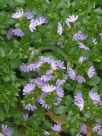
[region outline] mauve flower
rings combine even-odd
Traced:
[[[64,95],[64,91],[61,87],[57,87],[59,88],[56,88],[57,95],[60,97],[63,97]]]
[[[35,21],[37,25],[38,26],[44,24],[48,23],[47,22],[47,21],[43,16],[39,16],[41,17],[38,17]]]
[[[55,86],[51,85],[45,85],[43,86],[42,87],[42,91],[46,92],[47,93],[52,92],[57,88]]]
[[[82,95],[81,91],[80,93],[79,91],[74,97],[74,104],[80,108],[80,111],[82,111],[84,107],[84,101]]]
[[[26,120],[27,120],[29,116],[28,113],[24,113],[26,114],[23,114],[23,119]]]
[[[41,98],[37,98],[36,101],[40,104],[41,104],[43,108],[48,109],[50,108],[48,104],[46,104],[46,102]]]
[[[25,65],[21,65],[20,68],[21,71],[24,72],[29,72],[29,70],[27,66]]]
[[[33,64],[28,65],[28,67],[29,71],[33,71],[37,70],[41,67],[42,63],[41,61],[37,61]]]
[[[57,67],[58,67],[62,69],[66,69],[64,65],[64,61],[58,60],[56,61]]]
[[[57,28],[58,26],[57,31],[57,33],[60,35],[62,35],[63,29],[62,25],[59,23],[58,24]]]
[[[47,131],[45,131],[44,134],[44,136],[49,136],[51,134]]]
[[[86,60],[86,57],[82,56],[79,58],[79,62],[81,63]]]
[[[56,84],[57,88],[58,87],[62,86],[65,82],[65,80],[63,80],[57,79]]]
[[[7,34],[7,38],[8,40],[12,39],[13,35],[14,35],[12,31],[13,31],[13,28],[12,28],[8,30]]]
[[[99,101],[100,103],[100,94],[99,96],[97,92],[90,91],[89,94],[90,100],[91,98],[93,102],[97,104]]]
[[[84,50],[90,50],[87,46],[82,43],[79,43],[79,48],[83,49]]]
[[[22,30],[18,29],[13,29],[12,32],[13,34],[19,37],[23,37],[24,36],[24,32]]]
[[[75,79],[78,83],[82,83],[81,84],[85,82],[85,78],[83,76],[77,75],[76,75]]]
[[[93,38],[92,41],[94,44],[97,44],[97,42],[96,38]]]
[[[88,69],[87,73],[89,78],[92,78],[95,74],[95,70],[94,66],[90,66]]]
[[[83,31],[78,31],[78,33],[74,34],[73,39],[73,40],[77,41],[81,41],[86,39],[88,37],[86,35],[81,32]]]
[[[33,83],[28,83],[25,87],[24,85],[23,91],[23,95],[27,95],[28,94],[33,90],[35,89],[35,84]]]
[[[8,127],[6,127],[8,126],[3,124],[2,127],[2,131],[5,136],[12,136],[11,131],[12,130]]]
[[[57,131],[55,132],[60,132],[62,129],[60,124],[54,124],[54,126],[52,126],[52,130]]]
[[[49,69],[47,70],[46,71],[47,76],[48,75],[53,73],[53,69]]]
[[[29,26],[30,31],[33,32],[35,29],[36,31],[37,24],[35,20],[33,19],[32,19]]]
[[[14,13],[13,13],[11,17],[13,18],[17,18],[15,19],[22,17],[24,12],[23,13],[23,9],[20,9],[18,10]]]
[[[41,75],[41,80],[45,81],[49,81],[53,78],[52,75],[43,75],[42,77]]]
[[[56,70],[57,70],[58,66],[56,62],[57,61],[52,60],[51,63],[51,69]]]
[[[87,132],[87,128],[85,124],[83,123],[81,123],[80,126],[80,131],[84,134],[88,133]]]
[[[76,75],[74,70],[71,68],[69,68],[68,74],[70,78],[70,79],[75,80]]]
[[[41,87],[45,85],[45,83],[43,79],[42,81],[40,77],[39,77],[35,79],[34,82],[38,87]]]
[[[32,12],[28,12],[27,11],[26,16],[28,20],[32,20],[33,19],[33,15]]]
[[[78,19],[78,15],[74,16],[76,15],[70,15],[68,19],[67,17],[65,21],[68,26],[70,25],[68,24],[74,22]]]
[[[97,133],[98,135],[102,136],[102,124],[96,124],[96,125],[92,130],[92,131]]]
[[[37,109],[36,106],[30,105],[32,104],[26,104],[28,105],[23,105],[25,110],[31,111],[35,111],[33,110]]]

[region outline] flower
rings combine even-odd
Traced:
[[[52,75],[43,75],[42,77],[41,75],[41,80],[46,81],[48,81],[52,79]]]
[[[102,136],[102,124],[96,124],[96,125],[92,130],[93,132],[97,132],[98,135]]]
[[[24,32],[22,30],[18,29],[13,29],[12,32],[13,34],[19,37],[23,37],[24,36]]]
[[[62,25],[59,23],[58,24],[57,33],[60,35],[62,35],[63,29]]]
[[[71,68],[69,68],[68,74],[70,78],[70,79],[75,80],[76,75],[74,70]]]
[[[64,65],[64,61],[58,60],[56,62],[57,67],[58,67],[62,69],[66,69]]]
[[[62,99],[63,98],[59,97],[57,98],[55,103],[52,104],[57,105],[61,103]]]
[[[96,103],[100,102],[100,97],[97,92],[90,91],[89,94],[90,100],[91,98],[93,102]]]
[[[82,63],[85,59],[86,61],[86,57],[82,56],[79,58],[79,62]]]
[[[33,64],[28,65],[29,72],[30,71],[34,71],[39,69],[42,64],[42,62],[41,61],[37,61]]]
[[[57,88],[58,87],[62,86],[65,82],[65,80],[63,80],[57,79],[56,84]]]
[[[97,44],[96,38],[93,38],[92,41],[94,44]]]
[[[32,33],[34,30],[36,30],[37,24],[35,20],[33,18],[30,22],[29,28]]]
[[[85,134],[87,133],[87,128],[85,124],[83,123],[81,123],[80,126],[80,131]]]
[[[11,130],[8,126],[7,128],[7,125],[2,124],[2,130],[5,136],[11,136],[12,134],[11,135]]]
[[[32,12],[28,12],[25,14],[28,20],[32,20],[33,19],[33,15]]]
[[[88,37],[86,35],[81,32],[83,31],[78,31],[78,33],[74,34],[73,39],[73,40],[77,41],[81,41],[86,39]]]
[[[11,17],[17,19],[21,17],[22,17],[24,12],[23,13],[23,9],[20,9],[18,10],[14,13],[13,13]]]
[[[81,83],[85,82],[85,78],[83,76],[77,75],[75,78],[75,80],[79,83]]]
[[[24,115],[23,113],[23,119],[26,120],[27,120],[29,115],[27,114],[29,113],[25,113]]]
[[[33,90],[35,89],[35,84],[34,83],[31,83],[27,84],[25,87],[24,85],[23,91],[23,95],[27,95],[29,93]]]
[[[35,21],[37,25],[38,26],[44,24],[48,23],[47,22],[47,21],[43,16],[39,16],[41,17],[38,17]]]
[[[82,43],[79,43],[79,48],[83,49],[84,50],[90,50],[87,46]]]
[[[93,66],[89,67],[89,68],[87,72],[89,78],[92,78],[95,74],[95,70],[94,66]]]
[[[56,88],[57,95],[60,97],[63,97],[64,95],[64,91],[61,87],[57,87],[59,88]]]
[[[40,77],[39,77],[35,79],[34,82],[36,85],[41,87],[45,85],[45,83],[43,79],[42,81]]]
[[[13,28],[10,28],[7,34],[7,38],[8,40],[12,39],[13,35],[14,35],[12,31],[13,31]]]
[[[29,111],[33,111],[38,108],[35,107],[37,106],[30,105],[32,104],[28,104],[26,105],[22,105],[25,107],[23,108]]]
[[[63,129],[61,129],[61,125],[59,124],[54,124],[54,126],[52,126],[52,130],[57,131],[55,132],[59,132]]]
[[[70,25],[68,24],[74,22],[78,19],[78,15],[74,16],[76,15],[70,15],[68,19],[67,17],[65,21],[68,26]]]
[[[24,72],[29,72],[29,70],[27,66],[25,65],[21,65],[20,68],[21,71]]]
[[[49,132],[47,131],[45,131],[44,134],[44,136],[49,136]]]
[[[47,93],[52,92],[57,88],[55,86],[51,85],[45,85],[42,87],[42,91],[46,92]]]
[[[41,98],[37,98],[36,101],[40,104],[41,104],[43,108],[48,109],[50,108],[48,104],[46,104],[44,100]]]
[[[84,101],[82,95],[81,91],[80,93],[79,91],[76,95],[75,97],[74,95],[74,104],[80,108],[80,111],[82,111],[84,107]]]

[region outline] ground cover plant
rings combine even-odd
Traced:
[[[4,0],[0,2],[0,135],[9,136],[85,136],[102,136],[102,60],[102,0]]]

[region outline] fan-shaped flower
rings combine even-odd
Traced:
[[[76,15],[70,15],[68,19],[67,17],[65,21],[68,26],[70,25],[68,24],[74,22],[78,19],[78,15],[74,16]]]
[[[35,29],[36,31],[37,24],[35,20],[33,19],[32,19],[29,26],[30,31],[33,32]]]
[[[92,78],[95,74],[95,70],[94,66],[93,66],[89,67],[89,68],[87,72],[89,78]]]
[[[8,127],[7,126],[7,125],[2,124],[2,130],[5,136],[12,136],[12,133],[10,128]]]
[[[97,133],[98,135],[102,136],[102,124],[96,124],[96,125],[92,130],[92,131]]]
[[[82,56],[79,58],[79,62],[81,63],[86,60],[86,57]]]
[[[37,25],[38,26],[44,24],[48,23],[47,22],[47,21],[43,16],[39,16],[41,17],[38,17],[35,21]]]
[[[90,50],[87,46],[82,43],[79,43],[79,48],[83,49],[84,50]]]
[[[78,33],[74,34],[73,39],[73,40],[78,41],[82,41],[86,39],[88,37],[86,35],[81,32],[83,31],[78,31]]]
[[[46,92],[47,93],[52,92],[57,88],[55,86],[51,85],[45,85],[42,87],[42,91]]]
[[[28,94],[33,90],[35,89],[35,84],[34,83],[31,83],[27,84],[25,87],[24,85],[23,91],[23,95],[27,95]]]
[[[71,68],[69,68],[68,74],[70,78],[70,79],[75,80],[76,75],[74,70]]]
[[[13,13],[11,17],[17,19],[23,16],[24,12],[23,13],[23,9],[20,9],[18,10],[14,13]]]
[[[13,34],[19,37],[23,37],[24,36],[24,32],[22,30],[18,29],[13,29],[12,32]]]
[[[90,91],[89,94],[90,100],[91,98],[93,102],[96,103],[100,102],[100,94],[99,96],[97,92]]]
[[[84,101],[82,95],[81,91],[80,93],[79,91],[76,95],[75,97],[74,95],[74,104],[80,108],[80,111],[82,111],[84,107]]]
[[[37,109],[36,106],[30,105],[32,104],[26,104],[28,105],[23,105],[25,110],[31,111],[35,111],[33,110]]]
[[[85,78],[83,76],[77,75],[75,78],[75,80],[79,83],[84,83],[85,82]]]
[[[62,25],[59,23],[58,24],[57,33],[60,35],[62,35],[63,29]]]

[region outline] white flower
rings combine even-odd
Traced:
[[[24,13],[23,10],[24,9],[20,9],[18,10],[14,13],[13,13],[11,17],[13,18],[17,18],[15,19],[22,17]]]
[[[33,32],[35,29],[36,31],[37,24],[35,20],[33,19],[32,19],[29,26],[30,31]]]
[[[58,22],[58,26],[57,33],[60,35],[62,35],[63,29],[62,25],[59,23]]]
[[[65,21],[68,26],[69,26],[69,23],[75,22],[78,18],[78,14],[77,16],[73,15],[70,15],[68,19],[67,17]]]

